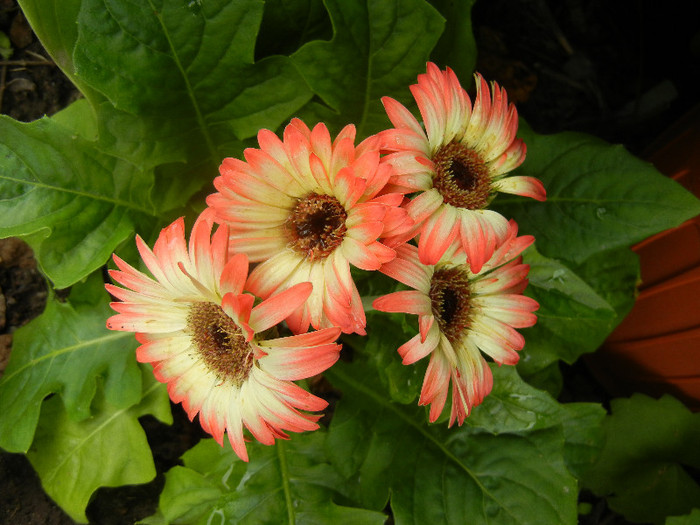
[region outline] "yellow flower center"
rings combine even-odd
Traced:
[[[432,309],[441,331],[452,344],[462,338],[471,325],[470,315],[471,311],[469,278],[466,272],[458,267],[444,267],[436,269],[432,277],[429,293]]]
[[[456,207],[471,209],[482,209],[487,206],[491,198],[492,191],[488,168],[481,158],[478,153],[458,142],[452,142],[438,149],[432,159],[436,167],[436,174],[433,180],[433,187],[438,190],[446,203]]]
[[[211,302],[196,302],[191,305],[187,320],[187,331],[190,335],[199,357],[211,371],[217,375],[222,381],[228,381],[239,387],[247,378],[254,363],[253,350],[234,321],[223,310],[219,305]]]
[[[284,227],[289,240],[289,245],[297,252],[301,254],[311,261],[325,258],[329,255],[341,244],[346,232],[347,211],[334,196],[311,193],[305,197],[300,199],[290,213]]]

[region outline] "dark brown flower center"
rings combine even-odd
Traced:
[[[254,361],[252,348],[243,335],[240,328],[236,324],[222,309],[219,305],[209,302],[192,303],[187,320],[187,330],[191,337],[199,357],[211,371],[215,373],[222,381],[229,381],[239,387],[248,376]]]
[[[285,224],[285,228],[292,248],[312,261],[325,258],[329,255],[341,244],[346,232],[346,225],[347,213],[344,208],[334,196],[311,193],[305,197],[299,200],[291,212]]]
[[[488,168],[477,152],[457,142],[451,142],[438,150],[432,159],[436,167],[436,174],[433,180],[433,187],[439,191],[446,203],[457,207],[471,209],[482,209],[489,203],[491,195],[491,186]]]
[[[432,305],[432,310],[441,331],[451,343],[459,340],[470,326],[470,291],[469,278],[465,271],[457,267],[444,267],[436,269],[432,277],[429,295]]]

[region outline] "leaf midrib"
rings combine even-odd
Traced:
[[[154,5],[152,0],[148,0],[149,4],[155,15],[166,39],[174,62],[183,80],[186,90],[194,111],[198,125],[207,145],[211,162],[216,163],[218,156],[217,148],[211,135],[202,111],[196,97],[188,76],[177,53],[169,32],[163,21],[161,13]]]
[[[107,202],[113,205],[130,209],[146,215],[153,216],[153,211],[137,206],[130,202],[115,198],[111,198],[83,191],[75,190],[59,186],[55,186],[37,181],[30,181],[0,174],[0,180],[4,180],[16,183],[32,186],[38,188],[72,195],[97,201]],[[25,193],[19,197],[26,195]]]
[[[129,332],[116,332],[98,338],[80,342],[80,343],[58,349],[33,359],[10,373],[3,376],[2,381],[3,385],[8,382],[15,376],[27,368],[34,366],[38,363],[47,359],[50,359],[66,353],[76,351],[82,348],[133,335]]]
[[[484,494],[494,501],[499,501],[481,482],[475,474],[456,456],[432,435],[419,425],[415,421],[400,410],[392,403],[390,403],[376,393],[335,367],[328,370],[324,373],[332,381],[334,376],[343,381],[349,384],[354,388],[372,399],[380,406],[390,411],[414,429],[443,453],[447,458],[453,462],[470,477],[481,491]]]

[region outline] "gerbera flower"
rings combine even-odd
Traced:
[[[224,159],[214,183],[218,192],[208,197],[207,202],[217,219],[230,227],[231,250],[247,253],[251,261],[260,262],[251,273],[246,286],[249,290],[263,298],[301,282],[312,282],[314,287],[309,299],[286,320],[294,333],[304,333],[310,324],[315,328],[339,326],[343,332],[365,334],[366,320],[360,297],[350,273],[350,264],[364,270],[375,270],[396,256],[394,250],[377,241],[380,236],[400,231],[408,215],[397,206],[402,202],[403,194],[380,194],[389,179],[391,167],[381,162],[376,137],[354,147],[355,129],[351,124],[344,128],[333,142],[325,125],[317,124],[312,131],[300,120],[294,118],[284,131],[283,141],[269,130],[261,130],[258,135],[260,149],[247,149],[244,153],[246,162],[231,158]]]
[[[406,244],[397,248],[397,258],[381,267],[382,272],[415,289],[395,292],[376,299],[372,305],[379,311],[412,313],[419,316],[419,334],[397,349],[405,364],[409,365],[431,354],[419,401],[420,405],[430,405],[429,419],[433,423],[442,412],[452,382],[452,406],[449,423],[450,427],[456,420],[460,426],[473,407],[481,403],[492,387],[492,374],[482,352],[499,364],[516,364],[525,339],[514,329],[532,326],[537,320],[533,313],[539,306],[536,301],[521,294],[527,285],[528,265],[522,264],[519,254],[535,239],[531,236],[517,237],[517,225],[511,220],[503,243],[477,273],[471,272],[464,253],[450,247],[436,266],[421,264],[417,247]]]
[[[222,444],[225,431],[236,454],[244,461],[248,460],[243,433],[244,425],[259,442],[271,445],[276,438],[288,438],[285,430],[297,432],[317,429],[319,416],[303,413],[296,409],[316,411],[326,407],[328,403],[290,382],[312,376],[326,370],[338,359],[340,347],[334,343],[341,331],[334,328],[294,336],[275,338],[266,333],[308,298],[312,284],[300,283],[255,305],[253,295],[242,293],[248,274],[248,261],[244,253],[228,257],[228,230],[221,226],[211,237],[212,223],[201,216],[193,228],[188,248],[185,242],[184,221],[180,218],[162,231],[152,250],[137,235],[136,242],[143,261],[155,279],[151,278],[114,256],[118,269],[109,274],[126,289],[107,284],[106,289],[121,301],[111,305],[118,313],[106,322],[111,330],[133,331],[141,345],[137,350],[137,360],[153,364],[155,377],[167,385],[172,402],[181,403],[191,419],[198,414],[202,428]]]
[[[418,76],[418,83],[410,87],[425,124],[425,130],[405,107],[392,98],[384,97],[382,101],[394,128],[380,133],[383,149],[391,153],[387,159],[397,171],[390,181],[407,193],[420,192],[407,206],[407,211],[416,224],[420,260],[425,264],[436,264],[455,238],[459,238],[474,272],[478,272],[506,233],[508,222],[501,214],[486,208],[499,191],[545,200],[546,195],[543,185],[535,178],[523,176],[504,176],[524,162],[526,147],[522,140],[515,137],[519,120],[515,107],[508,103],[505,91],[493,82],[491,93],[485,80],[476,73],[476,96],[473,107],[470,98],[451,69],[441,71],[434,63],[427,63],[427,73]]]

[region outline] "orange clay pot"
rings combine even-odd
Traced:
[[[612,395],[623,396],[638,391],[657,396],[667,393],[674,395],[695,410],[700,410],[700,215],[677,227],[660,233],[632,247],[640,259],[641,281],[639,295],[632,310],[597,352],[586,357],[586,361],[593,373]],[[700,105],[663,135],[648,158],[661,172],[675,179],[695,195],[700,197]]]

